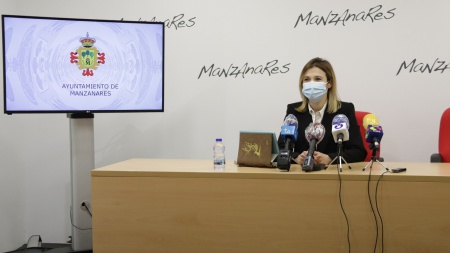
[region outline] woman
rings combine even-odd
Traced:
[[[300,93],[303,102],[299,102],[288,105],[286,115],[292,114],[298,119],[298,137],[294,147],[294,154],[299,154],[298,156],[293,155],[294,161],[301,165],[308,153],[309,143],[305,136],[305,129],[312,123],[321,123],[325,129],[325,133],[323,138],[318,144],[313,156],[315,164],[324,164],[328,165],[338,154],[338,145],[331,134],[333,118],[339,114],[343,114],[349,119],[349,140],[344,142],[341,151],[341,157],[348,163],[364,161],[367,153],[363,145],[358,122],[356,121],[354,104],[340,101],[337,90],[335,73],[331,65],[328,61],[321,58],[314,58],[307,63],[302,70],[299,83]],[[278,141],[280,148],[285,148],[281,137]]]

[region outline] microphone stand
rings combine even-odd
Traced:
[[[342,144],[342,140],[341,137],[338,141],[338,155],[325,167],[328,168],[337,158],[338,160],[338,165],[337,163],[340,172],[342,172],[342,161],[344,161],[345,165],[346,163],[349,169],[351,169],[351,168],[347,163],[343,157],[341,155]]]
[[[369,147],[372,151],[372,155],[371,160],[363,169],[362,167],[362,171],[366,171],[365,170],[370,164],[370,169],[372,169],[373,163],[376,162],[386,169],[386,171],[389,171],[389,169],[378,160],[376,156],[379,149],[379,144],[376,144],[370,143]]]

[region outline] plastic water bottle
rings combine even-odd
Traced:
[[[221,138],[217,138],[215,143],[213,147],[214,155],[213,153],[214,170],[218,171],[222,171],[225,170],[225,146]]]

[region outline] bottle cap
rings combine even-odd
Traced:
[[[222,138],[216,138],[216,142],[222,142]]]

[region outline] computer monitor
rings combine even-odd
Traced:
[[[144,22],[117,20],[106,20],[2,15],[4,114],[27,113],[83,113],[164,112],[164,22]]]

